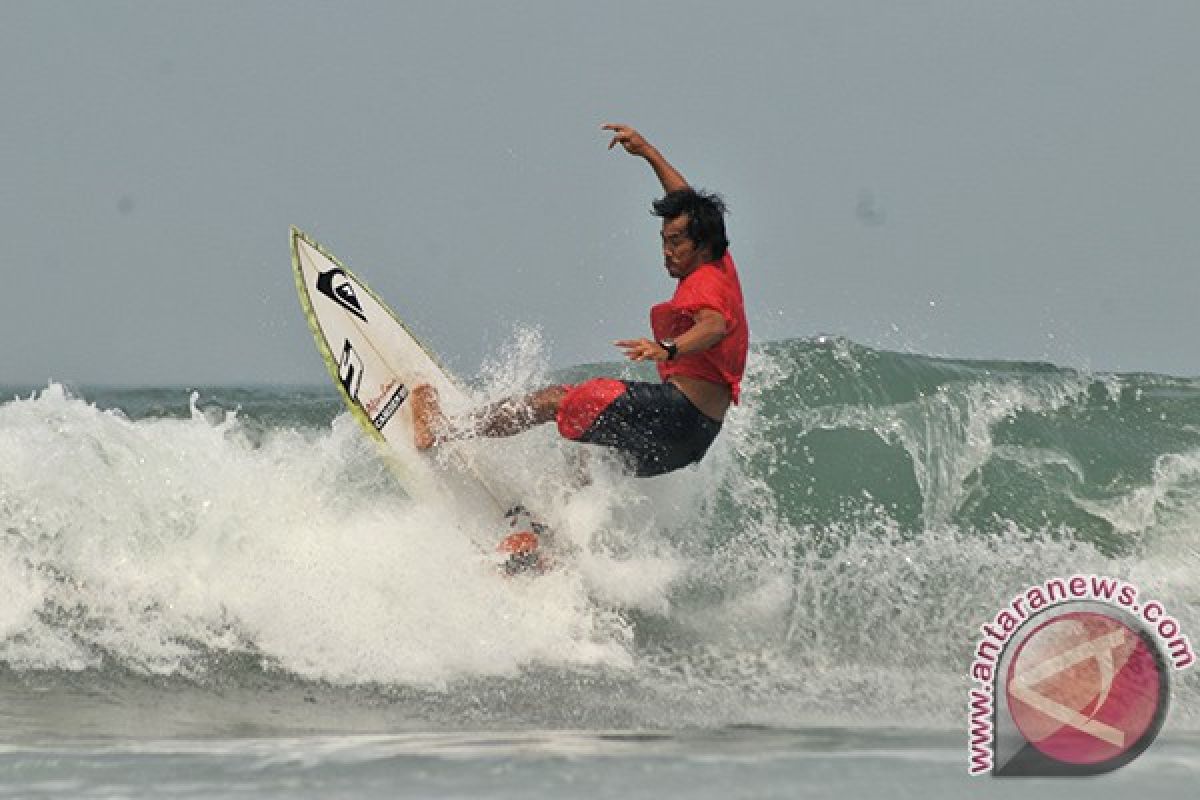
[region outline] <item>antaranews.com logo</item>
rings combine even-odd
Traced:
[[[1091,575],[1076,575],[1066,578],[1054,578],[1026,589],[984,626],[971,666],[972,687],[969,693],[969,771],[971,775],[1022,776],[1092,775],[1108,772],[1129,763],[1149,747],[1163,725],[1169,704],[1170,673],[1191,667],[1196,659],[1187,636],[1159,601],[1141,601],[1137,587],[1120,579]]]

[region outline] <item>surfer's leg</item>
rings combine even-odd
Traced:
[[[567,389],[562,386],[552,386],[541,389],[521,398],[510,398],[487,407],[471,415],[474,429],[478,435],[490,437],[505,437],[514,435],[554,419]]]
[[[414,440],[417,449],[426,450],[441,442],[478,436],[493,437],[511,436],[554,419],[567,388],[562,386],[547,387],[524,397],[510,398],[485,407],[451,423],[441,411],[436,390],[427,384],[414,388],[411,397],[413,408]]]

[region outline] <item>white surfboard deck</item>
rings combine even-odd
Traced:
[[[293,264],[300,301],[329,372],[348,409],[367,434],[384,445],[384,456],[406,492],[418,500],[432,499],[464,512],[493,516],[500,524],[506,511],[520,501],[511,490],[484,476],[495,475],[465,441],[438,446],[436,454],[418,451],[414,444],[410,391],[421,383],[436,387],[442,406],[450,410],[461,409],[467,402],[466,392],[450,377],[388,306],[331,254],[311,238],[293,226],[291,236]]]

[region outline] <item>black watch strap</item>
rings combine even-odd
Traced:
[[[678,351],[678,347],[676,343],[673,339],[662,339],[657,342],[667,353],[667,360],[670,361],[676,358]]]

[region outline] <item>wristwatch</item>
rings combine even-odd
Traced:
[[[664,339],[656,341],[667,353],[667,362],[675,359],[678,351],[678,347],[674,339]]]

